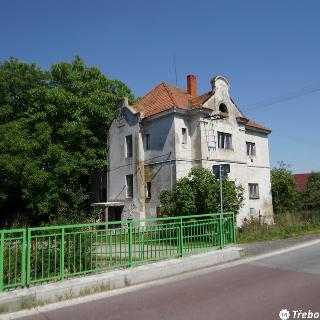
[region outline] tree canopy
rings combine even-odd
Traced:
[[[304,208],[312,210],[319,210],[320,206],[320,172],[315,172],[311,173],[308,179],[308,181],[305,188],[302,193],[303,201]]]
[[[190,215],[214,213],[219,212],[220,208],[220,188],[219,183],[209,169],[193,167],[187,177],[178,180],[171,190],[162,191],[160,198],[164,214],[169,216],[180,215]],[[223,203],[225,212],[233,212],[238,213],[243,204],[244,198],[244,190],[241,185],[237,185],[233,182],[223,178],[223,196],[224,201]]]
[[[12,58],[0,64],[0,201],[1,223],[11,223],[18,216],[27,217],[30,223],[37,223],[41,221],[64,222],[76,222],[82,219],[88,205],[88,191],[90,174],[105,171],[107,163],[107,133],[119,100],[127,96],[131,103],[134,98],[129,88],[119,80],[109,80],[98,68],[86,66],[78,56],[71,63],[67,62],[52,65],[50,71],[44,71],[34,64],[28,64]]]
[[[271,173],[271,183],[273,204],[274,214],[280,214],[286,212],[292,212],[300,207],[299,200],[300,196],[296,186],[295,180],[293,176],[289,166],[283,162],[280,162],[278,167],[272,168]]]

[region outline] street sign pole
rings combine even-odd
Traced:
[[[223,202],[223,180],[222,182],[223,177],[227,177],[227,174],[230,173],[230,164],[220,164],[216,165],[212,165],[212,171],[214,175],[217,180],[219,179],[220,189],[220,205],[219,224],[220,244],[220,248],[223,248],[224,244],[224,235],[223,237],[224,231],[224,220],[223,213],[224,209]]]
[[[222,215],[223,211],[223,194],[222,185],[223,187],[222,182],[222,171],[221,173],[222,169],[220,164],[219,166],[219,173],[220,189],[220,210]]]

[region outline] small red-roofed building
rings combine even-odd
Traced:
[[[298,190],[301,191],[303,191],[306,186],[308,182],[309,177],[311,173],[304,173],[300,174],[293,174],[294,179],[295,177],[295,182]]]

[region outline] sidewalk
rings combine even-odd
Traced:
[[[285,239],[274,240],[266,241],[251,243],[237,244],[238,249],[239,248],[243,248],[245,251],[245,255],[248,256],[254,256],[256,255],[268,253],[273,251],[278,250],[284,249],[298,244],[302,244],[313,240],[320,239],[320,235],[318,234],[311,234],[309,235],[299,236],[297,237]]]

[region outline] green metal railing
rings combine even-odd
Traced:
[[[26,255],[26,229],[11,229],[9,230],[0,230],[0,293],[5,289],[14,288],[19,286],[23,287],[25,284],[25,275],[26,267],[25,269]]]
[[[140,220],[134,220],[88,224],[57,226],[4,230],[0,231],[1,240],[0,245],[0,292],[10,288],[14,288],[52,281],[58,281],[85,274],[129,267],[151,261],[172,258],[211,248],[222,248],[228,245],[235,244],[235,221],[233,212],[222,214],[211,214],[179,217],[151,218]]]

